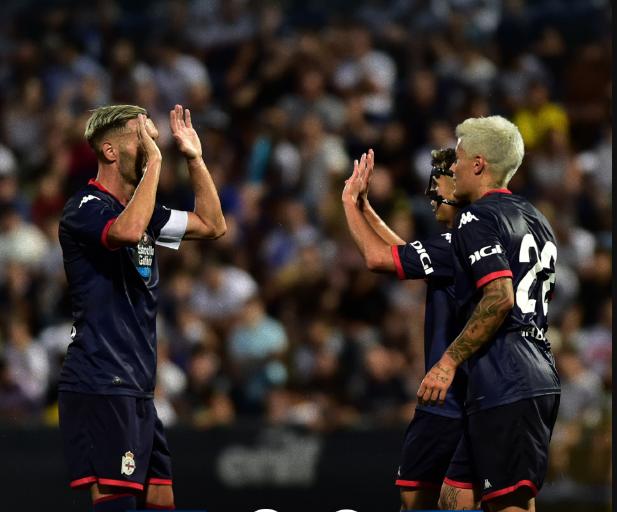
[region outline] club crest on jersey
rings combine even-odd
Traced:
[[[129,476],[133,474],[136,468],[135,460],[134,459],[134,455],[131,451],[127,451],[122,458],[121,469],[121,474]]]
[[[474,264],[482,258],[488,256],[495,254],[502,254],[502,247],[498,244],[494,246],[486,246],[468,256],[472,265]]]
[[[154,240],[145,232],[137,246],[131,249],[133,262],[138,272],[145,280],[149,280],[151,276],[154,253]]]
[[[459,229],[464,225],[470,222],[475,221],[479,221],[479,219],[474,215],[470,212],[465,212],[461,215],[458,229]]]

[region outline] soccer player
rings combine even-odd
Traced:
[[[155,140],[159,133],[143,108],[130,105],[115,105],[96,108],[87,122],[85,136],[98,158],[98,176],[67,201],[60,224],[59,233],[72,304],[73,328],[59,383],[60,428],[73,488],[90,487],[95,512],[134,510],[138,502],[147,508],[174,509],[170,456],[162,426],[153,403],[156,366],[156,316],[159,279],[155,245],[177,249],[182,239],[206,239],[221,237],[227,230],[217,192],[203,159],[200,140],[191,123],[190,111],[177,104],[170,114],[171,131],[178,148],[186,160],[195,196],[194,212],[171,210],[157,204],[155,200],[161,166],[161,154]]]
[[[426,193],[430,199],[436,219],[448,228],[446,232],[426,240],[406,243],[384,223],[372,208],[367,197],[369,182],[374,166],[374,155],[372,150],[362,156],[360,162],[355,161],[353,175],[347,180],[342,196],[347,221],[352,237],[362,254],[369,269],[376,272],[396,273],[400,279],[426,279],[427,285],[425,324],[425,366],[427,370],[438,361],[456,334],[454,292],[454,272],[450,241],[452,224],[458,208],[453,196],[454,186],[450,167],[455,158],[454,150],[450,148],[432,151],[432,171]],[[400,488],[402,510],[437,508],[440,489],[447,469],[462,434],[463,401],[466,387],[464,374],[459,371],[441,407],[418,406],[406,432],[401,462],[395,482]],[[459,509],[472,509],[474,504],[474,495],[471,487],[464,490],[456,490],[455,506]],[[465,472],[452,475],[459,481],[471,482],[471,474]],[[461,471],[468,471],[462,466]]]
[[[457,126],[456,162],[453,166],[456,198],[471,203],[459,212],[455,220],[452,240],[456,271],[455,276],[457,306],[467,324],[423,380],[417,394],[422,403],[435,402],[442,403],[458,367],[467,360],[468,386],[466,401],[467,422],[464,435],[451,464],[451,469],[470,464],[476,481],[480,484],[482,499],[487,510],[513,512],[535,510],[535,496],[542,485],[547,470],[548,448],[559,405],[560,385],[549,343],[546,337],[548,305],[554,287],[557,250],[552,229],[542,214],[523,198],[512,194],[506,187],[522,161],[524,153],[523,141],[517,127],[499,115],[483,118],[470,118]],[[456,478],[450,478],[443,491],[456,487]]]

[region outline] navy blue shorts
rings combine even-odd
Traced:
[[[97,482],[101,485],[107,485],[142,491],[146,484],[172,485],[171,460],[162,424],[159,419],[152,399],[125,396],[95,395],[67,392],[59,392],[60,429],[66,458],[68,463],[71,488],[80,488]]]
[[[479,411],[468,416],[463,436],[448,468],[445,483],[455,487],[472,488],[470,480],[466,475],[472,474],[471,480],[481,493],[481,500],[486,501],[512,492],[522,487],[528,487],[534,497],[542,486],[547,472],[549,444],[558,411],[560,395],[545,395],[522,400],[509,404]]]
[[[462,419],[451,418],[434,414],[421,410],[416,410],[413,418],[406,431],[402,453],[402,459],[397,473],[395,484],[400,487],[413,488],[432,488],[439,489],[443,481],[451,459],[456,449],[463,432],[463,426]]]

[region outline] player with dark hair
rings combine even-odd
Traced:
[[[457,307],[467,324],[424,378],[417,394],[422,403],[443,403],[458,368],[466,360],[468,372],[465,433],[451,464],[442,494],[441,507],[451,508],[446,495],[459,485],[454,474],[462,468],[470,467],[475,481],[481,486],[482,500],[489,511],[521,512],[535,510],[535,496],[542,485],[547,471],[549,444],[559,405],[560,384],[546,335],[548,326],[548,304],[554,287],[557,250],[552,229],[542,214],[523,198],[512,194],[506,187],[522,161],[525,148],[517,127],[499,115],[483,118],[470,118],[457,126],[456,162],[453,166],[456,198],[472,203],[459,212],[455,221],[452,243],[454,254]]]
[[[135,509],[138,502],[148,508],[174,509],[170,456],[162,426],[153,403],[156,367],[156,317],[159,280],[155,244],[177,249],[182,239],[207,239],[223,236],[226,226],[217,192],[203,159],[200,140],[191,123],[190,111],[177,104],[170,114],[171,131],[178,148],[186,159],[195,197],[194,212],[172,210],[158,205],[155,200],[161,167],[161,153],[155,141],[159,133],[143,108],[130,105],[116,105],[97,108],[87,122],[85,136],[98,157],[98,176],[67,201],[60,223],[59,234],[72,303],[73,329],[59,383],[60,428],[73,488],[90,487],[95,512]]]
[[[342,196],[347,222],[352,236],[364,258],[367,266],[371,271],[396,273],[400,279],[425,279],[427,283],[425,322],[425,366],[427,370],[438,361],[456,334],[454,292],[454,271],[450,242],[452,226],[459,204],[453,197],[454,186],[450,167],[455,159],[454,149],[432,150],[432,169],[426,195],[430,198],[436,219],[448,228],[446,232],[425,240],[407,243],[389,228],[371,207],[367,197],[370,178],[374,168],[374,155],[372,149],[355,162],[352,176],[347,180]],[[463,402],[465,390],[465,376],[459,370],[454,384],[447,394],[442,407],[417,406],[413,418],[406,431],[401,462],[395,482],[400,488],[402,510],[434,508],[438,505],[439,491],[449,464],[461,437],[463,429]],[[457,492],[456,509],[472,509],[475,503],[473,491],[469,489]],[[456,479],[471,482],[470,473],[458,473]]]

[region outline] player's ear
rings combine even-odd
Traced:
[[[118,157],[116,150],[116,148],[112,145],[110,141],[103,141],[101,145],[101,154],[107,161],[111,163],[116,161]]]
[[[481,155],[477,155],[474,159],[474,174],[476,175],[480,175],[484,169],[485,167],[486,162],[483,156]]]

